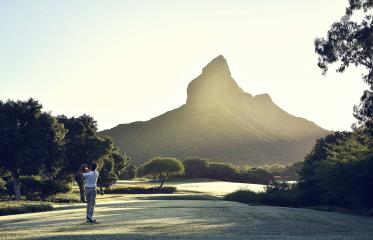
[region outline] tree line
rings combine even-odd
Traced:
[[[71,182],[75,174],[82,164],[95,162],[99,165],[100,176],[98,180],[98,186],[102,188],[107,186],[116,181],[118,175],[122,174],[128,165],[129,157],[115,146],[110,138],[98,136],[97,129],[97,123],[93,118],[87,115],[83,115],[78,117],[67,117],[63,115],[53,116],[49,113],[42,110],[42,105],[37,101],[31,98],[25,101],[0,101],[0,174],[7,182],[12,184],[14,193],[16,199],[20,200],[22,195],[21,188],[21,181],[26,182],[27,176],[40,176],[40,186],[51,185],[58,190],[59,185]],[[83,194],[81,195],[83,201]]]
[[[277,165],[257,167],[253,167],[248,165],[242,166],[237,166],[228,163],[214,162],[207,159],[197,157],[189,158],[183,161],[172,157],[156,157],[137,167],[130,165],[129,166],[123,177],[128,179],[136,177],[149,177],[152,179],[160,181],[160,187],[162,187],[165,181],[170,177],[193,178],[207,178],[225,181],[250,183],[259,184],[268,184],[273,182],[275,176],[279,176],[285,180],[298,180],[298,172],[303,165],[302,162],[298,162],[285,166]]]
[[[353,113],[358,122],[353,125],[351,132],[336,132],[322,139],[318,140],[310,154],[306,156],[304,166],[301,172],[301,180],[299,188],[305,198],[303,200],[308,204],[326,204],[357,208],[373,208],[373,80],[373,2],[369,0],[350,0],[344,16],[339,20],[332,24],[325,38],[319,38],[315,40],[315,50],[319,57],[318,65],[325,75],[330,65],[336,63],[340,64],[336,71],[342,73],[352,65],[361,67],[364,71],[362,78],[369,88],[363,92],[358,105],[354,106]]]
[[[352,131],[340,131],[334,132],[323,138],[317,140],[312,150],[305,158],[303,166],[299,172],[299,183],[292,187],[284,185],[269,186],[267,192],[258,194],[252,192],[242,191],[229,195],[227,199],[250,203],[258,202],[272,205],[291,206],[329,206],[353,209],[365,214],[373,215],[373,11],[373,0],[350,0],[345,15],[339,20],[332,24],[325,38],[316,38],[315,43],[315,50],[319,57],[318,66],[323,70],[323,74],[326,74],[330,65],[336,63],[340,64],[336,71],[342,73],[352,65],[361,67],[364,71],[362,78],[369,88],[363,92],[358,105],[354,106],[353,113],[358,122],[352,125]]]

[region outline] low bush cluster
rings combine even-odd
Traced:
[[[49,196],[59,193],[67,193],[72,189],[71,184],[57,180],[43,179],[39,176],[22,176],[20,179],[21,191],[23,196],[28,200],[41,200],[46,198]],[[14,182],[10,181],[5,184],[5,188],[4,193],[10,196],[14,195],[13,184]]]
[[[20,202],[0,202],[0,216],[5,215],[18,214],[35,212],[48,211],[53,209],[53,208],[50,204],[44,203],[40,203]]]
[[[176,187],[161,187],[163,188],[155,187],[133,187],[120,186],[106,190],[105,194],[106,193],[113,194],[147,194],[174,193],[177,191]]]
[[[49,202],[60,203],[78,203],[80,202],[80,198],[78,194],[76,193],[60,193],[58,194],[52,195],[46,198],[45,200]]]
[[[185,177],[190,178],[208,178],[220,180],[224,181],[241,182],[253,183],[260,184],[267,184],[273,180],[273,176],[270,172],[263,168],[257,167],[250,167],[240,168],[231,164],[227,163],[223,163],[211,162],[205,159],[195,158],[189,158],[183,162],[185,170]]]
[[[260,204],[276,206],[297,207],[299,206],[300,197],[295,187],[294,186],[290,186],[286,184],[280,184],[274,183],[271,185],[267,185],[266,191],[262,192],[255,192],[248,190],[240,190],[226,195],[224,199],[228,201],[233,201],[250,204]]]

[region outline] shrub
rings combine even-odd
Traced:
[[[52,195],[46,198],[45,200],[49,202],[60,203],[79,203],[80,201],[80,197],[78,194],[68,193],[57,193],[59,194]]]
[[[128,165],[124,171],[125,172],[121,175],[120,176],[121,179],[132,179],[136,178],[136,168],[135,166],[130,164],[131,165]]]
[[[4,195],[6,192],[6,187],[5,189],[6,185],[6,183],[0,176],[0,195]]]
[[[289,189],[287,190],[276,190],[267,192],[259,193],[260,203],[267,205],[279,206],[294,207],[298,207],[299,205],[299,201],[298,192],[295,190]]]
[[[249,190],[240,190],[229,194],[225,196],[225,200],[251,204],[260,204],[277,206],[298,207],[300,202],[300,197],[299,192],[295,187],[286,185],[279,185],[276,184],[272,185],[268,185],[265,192],[261,192],[257,193]]]
[[[183,163],[185,170],[185,177],[190,178],[195,178],[202,177],[202,174],[207,171],[208,165],[208,160],[204,159],[196,158],[190,158],[183,161]]]
[[[65,193],[69,192],[72,188],[70,184],[69,183],[56,180],[46,180],[42,182],[41,188],[41,192],[42,196],[48,196],[53,195],[59,193]]]
[[[143,187],[118,187],[114,188],[106,190],[106,193],[117,194],[154,194],[165,193],[163,194],[170,193],[175,193],[176,191],[176,187],[161,187],[163,188],[155,187],[147,187],[149,188]]]
[[[106,158],[103,161],[103,165],[100,171],[99,170],[99,175],[97,180],[97,184],[101,192],[102,195],[103,193],[103,189],[107,190],[113,184],[117,181],[117,176],[114,171],[114,161],[110,159]]]
[[[296,162],[286,165],[267,165],[263,168],[274,176],[280,176],[284,179],[291,181],[298,181],[299,179],[299,172],[302,168],[304,163],[303,161],[298,161],[300,162]]]
[[[17,214],[35,212],[48,211],[53,209],[53,208],[50,204],[42,203],[38,203],[18,202],[2,202],[0,205],[0,216],[2,215],[6,215]]]
[[[40,200],[40,191],[42,183],[41,178],[40,176],[21,176],[20,179],[21,191],[22,195],[24,195],[26,199],[30,200],[34,199],[36,200]],[[13,183],[11,180],[7,186],[7,189],[12,191],[12,192],[11,196],[13,193]]]
[[[268,184],[273,178],[272,174],[267,171],[267,170],[260,168],[251,168],[246,171],[241,173],[240,178],[241,181],[250,183],[261,184]]]
[[[224,197],[224,200],[250,204],[256,204],[260,202],[259,198],[259,194],[255,192],[248,190],[238,190],[238,191],[228,194]]]
[[[239,170],[231,164],[225,163],[215,163],[213,162],[208,165],[206,176],[210,178],[215,179],[226,181],[236,181],[240,179],[239,172]]]
[[[24,197],[29,200],[39,200],[53,194],[59,193],[63,193],[67,192],[71,190],[71,185],[66,182],[64,182],[57,180],[49,180],[51,179],[42,180],[40,176],[22,176],[20,179],[21,191]],[[13,188],[13,182],[9,181],[6,185],[6,193],[10,196],[14,195]]]

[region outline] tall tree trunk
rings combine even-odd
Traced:
[[[161,180],[161,183],[159,188],[161,189],[162,188],[165,181],[165,178],[163,177],[159,180]]]
[[[166,175],[161,174],[160,177],[161,183],[159,188],[161,189],[163,186],[165,181],[168,177],[168,173],[166,173]]]
[[[12,173],[12,177],[14,190],[16,199],[17,201],[21,200],[21,191],[19,175],[16,173]]]

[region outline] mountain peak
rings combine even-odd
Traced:
[[[224,56],[222,55],[218,55],[220,56],[215,57],[211,62],[204,67],[202,71],[203,73],[214,72],[224,72],[228,74],[230,77],[230,72],[228,64]]]
[[[204,67],[200,75],[190,82],[187,90],[188,96],[186,105],[158,116],[148,121],[124,125],[102,132],[102,136],[109,135],[121,148],[130,154],[137,164],[141,164],[146,160],[154,156],[174,156],[181,159],[190,156],[197,156],[239,164],[260,165],[278,163],[282,164],[297,161],[303,158],[312,148],[316,139],[327,134],[328,132],[307,120],[293,116],[284,111],[274,103],[268,94],[252,95],[243,91],[232,77],[226,59],[220,54]]]
[[[206,104],[228,102],[226,101],[233,102],[239,96],[244,92],[241,89],[232,77],[226,59],[221,54],[215,58],[202,69],[202,73],[189,84],[187,91],[188,96],[187,100],[187,104],[191,104],[196,105],[203,106]]]

